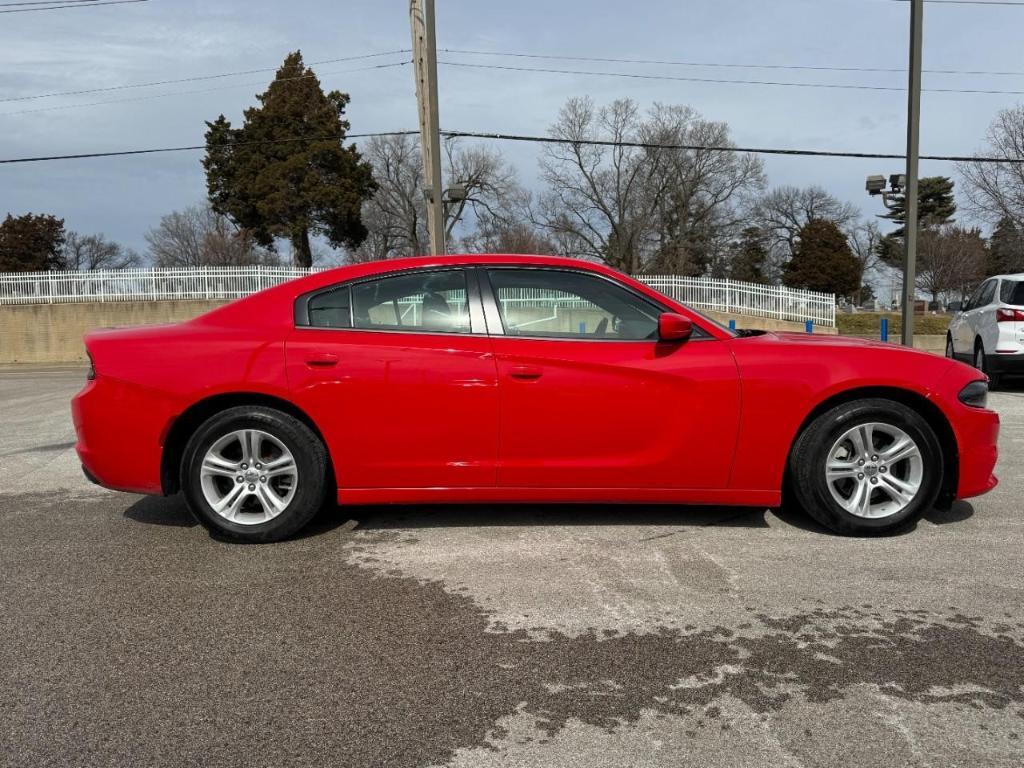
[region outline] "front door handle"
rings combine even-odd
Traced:
[[[513,379],[525,381],[533,381],[542,377],[543,373],[541,368],[536,366],[522,365],[518,365],[510,367],[510,375]]]
[[[336,366],[338,362],[338,356],[331,353],[317,353],[308,355],[305,360],[306,365],[312,368],[328,368]]]

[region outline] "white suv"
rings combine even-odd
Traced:
[[[1002,374],[1024,373],[1024,274],[992,276],[982,283],[951,321],[946,341],[946,356],[969,362],[988,375],[993,386],[997,385]]]

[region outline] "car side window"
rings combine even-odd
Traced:
[[[351,286],[352,327],[357,329],[430,332],[439,333],[470,333],[471,329],[467,298],[467,284],[464,270],[412,272],[356,283]],[[315,323],[311,301],[310,320]]]
[[[988,280],[982,287],[979,299],[977,305],[979,307],[985,307],[992,303],[995,295],[997,281],[993,280]]]
[[[550,338],[635,341],[640,340],[654,340],[658,338],[658,319],[662,310],[653,303],[614,283],[598,276],[567,270],[496,268],[487,272],[506,335]]]
[[[352,324],[350,287],[346,285],[321,293],[311,298],[308,304],[309,320],[309,326],[323,328],[351,328]]]

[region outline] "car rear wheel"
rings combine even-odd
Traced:
[[[989,370],[983,344],[980,339],[976,342],[974,367],[988,376],[989,380],[989,387],[992,391],[997,388],[1000,382],[1000,376]]]
[[[311,520],[325,500],[326,452],[320,440],[306,424],[287,414],[270,408],[254,407],[231,408],[209,419],[193,435],[185,451],[182,466],[181,485],[186,502],[193,515],[210,531],[237,540],[262,543],[281,540],[297,532]]]
[[[800,436],[790,458],[792,485],[800,505],[813,518],[830,529],[845,535],[879,535],[895,532],[916,522],[934,503],[940,488],[942,472],[941,448],[932,429],[920,414],[903,404],[883,399],[866,399],[839,405],[815,419]]]

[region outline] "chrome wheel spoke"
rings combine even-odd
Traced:
[[[294,476],[297,474],[295,462],[289,454],[288,456],[283,456],[266,464],[262,468],[263,474],[268,477]]]
[[[827,466],[827,473],[829,481],[832,482],[843,479],[852,479],[856,478],[859,472],[859,468],[855,462],[840,460],[831,460]]]
[[[236,477],[239,471],[239,467],[236,463],[224,458],[224,457],[210,452],[205,457],[202,466],[202,473],[210,475],[233,478]]]
[[[917,487],[909,483],[903,481],[891,475],[884,475],[881,478],[878,488],[888,495],[895,501],[904,505],[910,502],[915,496],[917,491]]]
[[[880,454],[880,459],[885,464],[890,466],[909,458],[920,457],[920,451],[915,443],[908,436],[906,439],[895,442]]]
[[[213,508],[216,513],[230,520],[233,519],[240,509],[246,495],[246,486],[239,484],[235,484],[222,498]]]
[[[256,495],[269,519],[281,513],[287,505],[281,497],[266,483],[261,483],[257,488]]]

